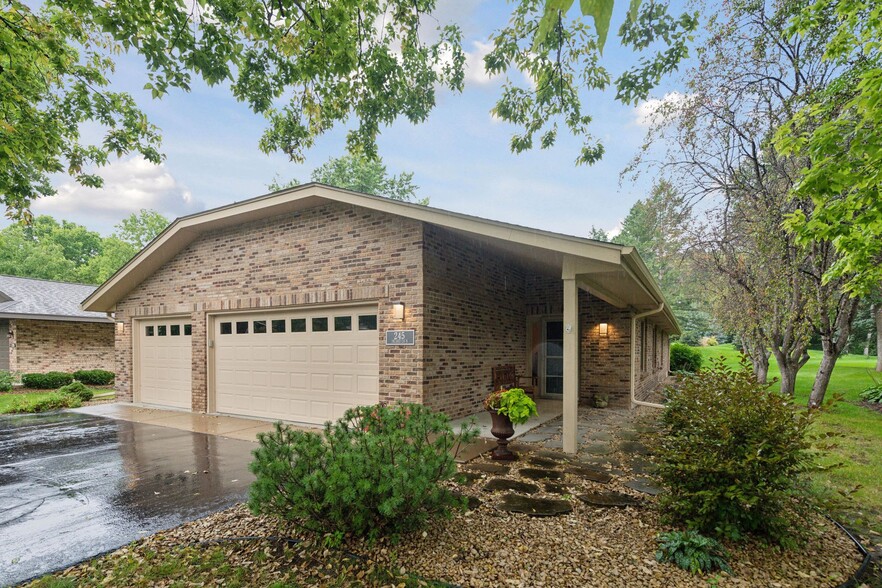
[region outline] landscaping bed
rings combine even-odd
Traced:
[[[273,518],[254,516],[242,505],[153,536],[32,585],[39,586],[65,586],[65,579],[78,586],[200,585],[204,584],[301,586],[352,585],[435,585],[434,580],[465,586],[708,586],[708,578],[716,578],[720,586],[837,586],[857,570],[861,560],[851,540],[819,514],[811,524],[814,536],[802,549],[786,551],[748,542],[727,544],[734,575],[694,576],[672,565],[655,562],[656,535],[664,530],[654,507],[654,497],[624,485],[634,477],[628,466],[617,463],[623,457],[615,454],[576,462],[558,453],[522,443],[523,458],[509,467],[481,458],[461,467],[468,480],[453,485],[459,491],[481,502],[477,509],[431,522],[425,531],[405,536],[398,543],[349,541],[339,550],[327,550],[313,536],[285,528]],[[573,511],[559,516],[536,517],[499,510],[510,491],[488,492],[484,488],[491,479],[532,484],[540,489],[531,496],[566,501]],[[628,507],[594,507],[577,497],[587,493],[625,495],[638,503]],[[248,536],[297,538],[305,542],[296,545],[264,540],[198,545],[202,541]],[[559,480],[542,479],[542,475],[559,476]]]

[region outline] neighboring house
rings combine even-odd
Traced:
[[[104,312],[82,311],[80,302],[95,291],[95,286],[0,275],[0,369],[20,373],[29,373],[53,371],[71,372],[82,369],[114,369],[114,323]]]
[[[576,397],[587,403],[597,394],[608,394],[611,405],[626,406],[649,395],[668,375],[668,336],[680,331],[656,284],[634,248],[537,230],[311,183],[178,219],[82,303],[87,311],[116,312],[117,397],[139,403],[315,424],[339,417],[348,406],[395,400],[419,402],[457,417],[476,412],[491,387],[491,368],[514,363],[520,375],[535,375],[540,395],[564,400],[567,445],[574,446]]]

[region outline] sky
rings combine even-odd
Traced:
[[[615,102],[613,90],[588,96],[582,105],[594,118],[593,133],[603,141],[607,152],[602,161],[592,166],[574,166],[581,140],[561,131],[556,147],[512,155],[508,144],[515,128],[493,118],[489,112],[500,94],[503,77],[489,79],[483,72],[481,59],[489,48],[490,33],[505,25],[513,5],[496,0],[441,0],[435,15],[440,23],[453,19],[462,26],[468,58],[465,88],[462,94],[440,89],[436,106],[428,120],[415,126],[403,119],[383,129],[378,140],[379,152],[390,173],[412,172],[421,197],[429,197],[432,207],[573,235],[586,236],[592,226],[615,231],[633,204],[648,193],[652,178],[646,176],[638,183],[620,182],[620,173],[642,145],[653,100],[632,107]],[[117,221],[143,208],[154,209],[171,218],[262,195],[274,178],[308,180],[312,169],[345,152],[345,127],[339,127],[319,139],[302,164],[291,163],[284,154],[264,154],[257,147],[266,122],[234,99],[226,86],[211,88],[195,82],[191,92],[174,91],[157,101],[142,89],[147,77],[138,56],[121,57],[113,87],[131,92],[150,120],[162,130],[164,162],[158,167],[137,157],[127,157],[100,169],[106,183],[102,189],[84,188],[63,175],[53,178],[58,195],[38,200],[32,207],[34,214],[49,214],[109,235]],[[620,46],[614,33],[625,17],[628,2],[617,1],[603,62],[614,78],[640,56]],[[664,81],[652,96],[657,100],[681,90],[676,77]]]

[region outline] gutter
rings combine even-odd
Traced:
[[[660,313],[665,310],[665,304],[663,301],[656,309],[633,315],[631,318],[631,333],[630,390],[630,401],[632,405],[646,406],[654,408],[664,408],[664,405],[650,402],[636,400],[635,394],[636,388],[636,346],[637,342],[636,335],[636,320]]]

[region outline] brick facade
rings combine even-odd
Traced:
[[[22,373],[33,373],[53,371],[72,372],[83,369],[114,370],[114,323],[75,322],[15,319],[8,322],[9,369],[13,372]]]
[[[529,325],[562,312],[562,282],[558,275],[540,275],[515,256],[504,253],[482,241],[445,228],[339,202],[204,233],[120,300],[115,311],[126,326],[116,334],[116,364],[118,395],[123,400],[133,400],[132,319],[187,314],[192,324],[192,410],[202,412],[208,409],[207,317],[218,311],[295,308],[346,302],[374,302],[378,303],[379,369],[380,400],[422,402],[455,417],[475,412],[491,387],[491,367],[511,362],[522,375],[531,371],[537,345]],[[604,392],[612,405],[628,405],[630,386],[630,311],[617,309],[582,291],[579,298],[581,343],[580,396],[584,402]],[[386,346],[383,341],[386,329],[415,329],[417,344],[411,347]],[[405,303],[405,322],[392,318],[392,304]],[[597,331],[600,322],[609,323],[609,334],[602,338]],[[641,380],[641,385],[657,375],[652,369]],[[657,371],[666,370],[666,357]]]

